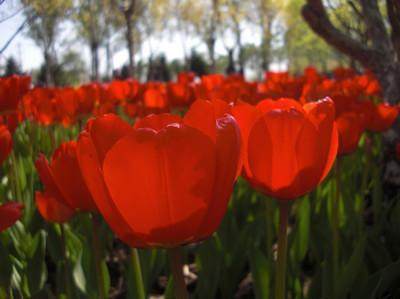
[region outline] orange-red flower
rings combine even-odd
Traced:
[[[170,114],[151,115],[137,122],[134,129],[115,115],[106,115],[91,121],[78,139],[78,157],[84,178],[104,218],[119,237],[133,247],[145,247],[154,246],[171,247],[204,239],[216,230],[224,214],[236,176],[239,160],[240,136],[236,122],[229,114],[222,117],[204,114],[209,107],[195,104],[189,111],[190,116],[184,119]],[[205,115],[205,119],[197,118],[201,114]]]
[[[372,104],[370,112],[371,113],[370,120],[366,124],[367,129],[374,132],[383,132],[387,130],[392,126],[396,119],[399,113],[397,107],[389,105],[388,103],[381,103],[377,105]]]
[[[6,229],[11,226],[18,220],[21,218],[22,214],[23,205],[21,203],[13,202],[8,202],[0,206],[0,232],[4,231]]]
[[[81,174],[77,159],[76,148],[76,142],[72,141],[63,144],[54,152],[50,165],[44,155],[40,155],[35,164],[41,180],[45,188],[44,193],[36,193],[36,199],[39,209],[44,218],[50,221],[58,221],[54,219],[68,219],[72,214],[70,210],[75,211],[97,211],[96,206],[86,186]]]
[[[359,113],[354,111],[350,111],[341,114],[336,120],[337,127],[339,134],[339,145],[338,154],[340,155],[349,154],[353,152],[357,149],[359,141],[365,129],[365,121],[363,117],[361,117]]]
[[[30,84],[31,78],[28,76],[19,76],[13,75],[13,76],[2,78],[0,78],[0,111],[7,113],[17,110],[19,102],[20,102],[24,94],[28,91]]]
[[[244,173],[249,182],[264,193],[281,200],[292,200],[309,192],[319,184],[326,176],[335,160],[338,144],[338,135],[334,120],[335,116],[334,105],[331,99],[326,99],[310,103],[303,106],[293,99],[281,99],[276,101],[270,100],[261,101],[257,106],[242,104],[235,106],[231,111],[237,120],[241,130],[243,142],[243,152]]]
[[[12,149],[12,137],[10,132],[7,127],[8,126],[2,125],[0,125],[0,165],[3,163],[10,153]]]

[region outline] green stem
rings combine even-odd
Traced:
[[[93,231],[92,234],[93,250],[95,261],[95,266],[98,285],[99,295],[99,299],[103,299],[107,298],[106,294],[105,293],[104,283],[104,279],[101,262],[101,249],[99,239],[99,233],[98,229],[100,224],[98,220],[97,215],[93,214],[91,216],[92,222],[92,227]]]
[[[65,236],[65,224],[60,224],[61,235],[62,251],[64,263],[64,272],[65,286],[65,290],[67,298],[68,299],[74,298],[72,296],[71,289],[70,272],[68,260],[67,255],[66,234]]]
[[[340,167],[340,161],[338,158],[335,165],[335,197],[333,198],[332,213],[332,242],[333,257],[332,255],[333,261],[333,277],[338,277],[339,259],[339,215],[340,193],[340,182],[341,178]],[[335,285],[334,288],[335,290]]]
[[[273,231],[274,233],[273,226],[273,212],[272,201],[269,197],[268,199],[265,199],[266,225],[266,237],[267,255],[267,259],[270,266],[272,269],[273,253],[273,249],[272,251],[273,245]]]
[[[14,200],[21,201],[22,201],[22,195],[19,178],[18,173],[18,161],[14,151],[12,151],[11,154],[12,165],[13,169],[13,173],[15,185],[15,196]]]
[[[176,248],[171,248],[167,250],[169,256],[171,269],[172,271],[174,282],[174,287],[175,291],[176,299],[188,299],[189,297],[184,279],[183,272],[182,255],[181,248],[179,247],[174,247]]]
[[[137,249],[133,248],[131,250],[131,260],[133,272],[134,280],[135,280],[135,284],[137,287],[137,293],[138,299],[145,299],[145,292],[144,288],[142,275],[140,261]]]
[[[281,200],[277,203],[279,203],[279,210],[280,216],[279,223],[278,246],[277,268],[276,270],[275,293],[275,299],[285,299],[286,293],[286,279],[287,257],[287,234],[288,220],[290,208],[290,203],[287,201]]]

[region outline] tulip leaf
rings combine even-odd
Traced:
[[[270,298],[271,286],[270,284],[271,280],[272,272],[271,265],[271,261],[268,261],[265,255],[258,249],[254,248],[249,256],[251,273],[253,278],[254,290],[256,299],[261,299]]]
[[[337,279],[336,284],[335,294],[337,294],[336,298],[345,298],[347,293],[351,290],[358,276],[363,265],[364,256],[365,256],[366,239],[364,236],[357,244],[348,262],[342,270],[340,275]]]
[[[29,293],[32,295],[40,291],[44,287],[47,277],[47,269],[45,261],[46,245],[46,233],[43,231],[39,231],[34,237],[31,249],[30,256],[27,260],[27,266],[26,270],[27,276],[27,281],[29,289]]]
[[[292,252],[298,262],[302,261],[306,254],[309,246],[310,224],[310,213],[311,215],[310,206],[310,201],[308,197],[301,199],[301,201],[297,207],[297,225],[295,233],[291,252]]]
[[[218,245],[217,236],[210,238],[201,244],[197,253],[196,262],[199,270],[199,274],[198,279],[196,290],[196,294],[198,298],[215,298],[216,293],[217,291],[221,273],[221,249]]]
[[[82,266],[82,251],[78,256],[73,268],[73,278],[76,285],[81,292],[85,294],[87,293],[86,279]]]
[[[390,264],[381,270],[377,272],[372,275],[361,285],[354,289],[352,298],[359,299],[371,299],[380,298],[387,292],[392,289],[393,290],[398,289],[400,284],[400,259],[395,262]]]

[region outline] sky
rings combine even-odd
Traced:
[[[0,65],[4,63],[8,57],[13,56],[17,61],[24,71],[29,72],[40,67],[43,61],[42,54],[40,50],[29,36],[26,27],[12,42],[8,47],[0,56]],[[147,59],[152,52],[155,55],[163,53],[169,62],[175,59],[182,59],[184,56],[184,51],[182,45],[182,40],[181,35],[177,34],[166,34],[148,39],[144,42],[140,51],[136,55],[135,60],[143,58]],[[56,53],[62,53],[67,47],[82,54],[82,57],[86,64],[88,70],[90,66],[90,56],[88,48],[80,40],[71,23],[64,23],[61,34],[58,38],[58,46],[60,50]],[[19,26],[24,22],[25,18],[21,10],[19,13],[5,21],[0,23],[0,48],[2,48],[10,37],[14,34]],[[124,44],[113,42],[113,68],[117,69],[128,62],[128,53]],[[7,6],[7,1],[0,6],[0,20],[1,20],[19,10],[20,6],[16,1],[10,1]],[[260,34],[249,28],[245,28],[243,32],[243,43],[259,44]],[[198,53],[206,53],[206,46],[198,38],[185,39],[186,49],[194,48]],[[229,46],[233,46],[233,39],[228,36],[224,40],[218,39],[216,45],[216,55],[226,55],[224,43]],[[100,72],[105,72],[105,49],[100,49]],[[281,67],[277,65],[272,67],[278,69]],[[114,40],[118,38],[117,35]]]

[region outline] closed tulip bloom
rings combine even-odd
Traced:
[[[371,108],[371,117],[370,121],[366,123],[367,129],[374,132],[383,132],[388,130],[392,126],[396,119],[399,113],[397,107],[389,105],[388,103],[381,103]]]
[[[20,219],[22,215],[23,205],[20,203],[12,202],[8,202],[0,206],[0,232],[1,232],[13,225],[16,221]]]
[[[49,206],[48,211],[54,210],[58,207],[65,210],[61,204],[68,207],[73,210],[78,211],[84,211],[93,212],[98,211],[82,177],[78,163],[76,151],[76,141],[70,141],[62,144],[55,152],[52,157],[50,165],[44,155],[40,155],[35,164],[41,180],[44,186],[45,193],[37,195],[37,202],[42,203],[43,206]],[[55,200],[59,203],[50,204],[45,202],[51,200]],[[38,211],[45,211],[44,207]]]
[[[365,123],[364,119],[356,112],[349,112],[344,113],[337,117],[336,122],[339,134],[339,144],[338,155],[344,155],[353,153],[357,148],[361,137],[364,131]]]
[[[0,125],[0,164],[2,164],[8,156],[10,153],[12,149],[12,137],[10,132],[7,127],[8,126],[2,125]]]
[[[118,236],[133,247],[174,247],[206,238],[216,230],[225,212],[236,176],[240,147],[240,136],[236,122],[232,116],[196,118],[197,113],[204,113],[207,107],[200,105],[193,105],[189,112],[194,117],[185,119],[169,114],[151,115],[137,122],[134,129],[115,115],[106,115],[91,121],[78,140],[78,156],[83,175],[101,213]],[[202,122],[210,122],[207,126]]]
[[[241,130],[243,141],[243,152],[244,174],[250,183],[265,194],[281,200],[291,200],[306,194],[316,187],[325,177],[331,168],[336,156],[338,145],[338,134],[334,120],[335,114],[334,105],[331,99],[325,99],[307,104],[303,106],[294,100],[290,99],[281,99],[276,101],[270,100],[261,101],[257,106],[251,106],[247,104],[239,104],[233,108],[232,113],[237,120]]]

